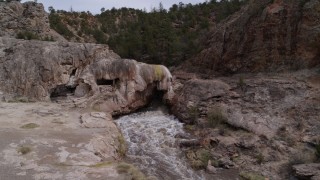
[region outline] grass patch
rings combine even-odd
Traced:
[[[20,128],[25,129],[32,129],[40,127],[38,124],[33,123],[29,123],[27,124],[26,124],[20,127]]]
[[[256,173],[248,172],[240,172],[240,176],[242,180],[265,180],[266,178]]]
[[[212,159],[212,155],[211,154],[208,150],[204,149],[201,149],[201,150],[197,152],[197,156],[199,160],[203,163],[204,166],[207,166],[209,160]]]
[[[221,109],[222,108],[216,107],[212,107],[208,112],[207,114],[207,118],[209,125],[211,128],[215,128],[222,123],[224,123],[228,120],[227,119],[223,113]]]
[[[17,152],[23,155],[30,153],[32,151],[30,147],[25,147],[23,146],[18,148]]]
[[[94,165],[90,165],[89,167],[95,168],[99,168],[106,167],[112,165],[112,162],[111,161],[108,161],[104,162],[98,163]]]
[[[132,180],[145,180],[147,179],[143,173],[138,169],[132,165],[130,164],[124,163],[120,163],[116,168],[118,173],[121,174],[126,174],[130,175]]]
[[[196,121],[198,118],[200,114],[198,109],[199,108],[195,106],[191,106],[188,110],[189,119],[193,121],[192,122]]]
[[[190,162],[192,168],[198,170],[206,168],[209,160],[212,160],[214,166],[218,166],[218,162],[214,160],[213,159],[212,155],[211,155],[210,151],[209,151],[205,149],[199,149],[195,152],[191,150],[189,151],[188,151],[186,155]]]
[[[257,163],[261,165],[261,164],[265,162],[265,158],[263,154],[261,153],[260,153],[257,155],[256,156]]]
[[[119,137],[118,135],[118,144],[119,142],[118,149],[118,153],[120,157],[124,157],[126,156],[127,148],[125,140],[123,136],[124,135],[120,135]]]
[[[32,102],[26,97],[16,97],[7,101],[9,102],[7,103],[27,103]]]
[[[195,130],[195,126],[193,125],[185,125],[184,128],[186,131],[193,132],[191,131]]]

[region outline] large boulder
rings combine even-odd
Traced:
[[[316,180],[320,179],[320,164],[318,163],[313,163],[309,164],[303,164],[295,165],[293,166],[293,170],[296,176],[303,179],[307,179]]]

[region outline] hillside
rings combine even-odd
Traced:
[[[114,9],[104,11],[100,14],[94,16],[89,12],[69,12],[58,10],[50,9],[50,16],[49,16],[51,27],[68,39],[72,41],[106,43],[117,53],[122,57],[127,58],[131,58],[150,63],[159,63],[170,66],[178,65],[200,52],[203,48],[203,42],[207,37],[207,33],[221,21],[240,9],[248,1],[244,0],[233,0],[231,1],[222,1],[220,2],[212,1],[195,5],[189,4],[175,4],[168,10],[164,9],[161,2],[157,8],[154,8],[149,12],[127,8]]]
[[[7,2],[0,1],[0,37],[16,37],[20,39],[33,39],[57,41],[65,41],[65,39],[60,35],[52,29],[50,28],[48,14],[44,10],[44,5],[32,2],[21,3],[17,1],[13,1]]]

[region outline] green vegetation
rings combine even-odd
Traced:
[[[23,155],[27,154],[32,151],[30,147],[26,147],[22,146],[23,147],[19,147],[17,151],[19,153]]]
[[[26,124],[20,127],[20,128],[25,129],[33,129],[39,127],[41,127],[37,124],[33,123],[30,123]]]
[[[125,140],[123,136],[121,135],[119,136],[118,137],[118,144],[119,142],[118,149],[118,153],[120,157],[124,157],[126,156],[127,148]]]
[[[207,165],[209,160],[212,159],[212,155],[211,155],[210,151],[209,151],[205,149],[200,149],[202,150],[198,151],[197,156],[198,158],[206,168]]]
[[[37,40],[41,38],[37,37],[39,36],[31,32],[27,31],[21,31],[23,32],[19,32],[16,37],[18,39],[33,40]]]
[[[132,165],[130,164],[124,163],[120,163],[117,167],[117,172],[120,174],[126,174],[130,175],[132,180],[145,180],[147,179],[143,173],[138,169]]]
[[[15,97],[9,100],[8,99],[8,103],[27,103],[32,102],[26,97]]]
[[[219,107],[213,107],[208,111],[207,115],[207,119],[209,124],[211,128],[215,128],[221,124],[226,122],[227,119],[223,113],[221,108]]]
[[[265,180],[266,178],[256,173],[250,172],[240,172],[240,175],[241,179],[246,180]]]
[[[62,21],[62,19],[58,14],[52,13],[51,13],[49,17],[50,25],[51,28],[55,30],[60,34],[66,38],[67,39],[71,39],[74,35],[67,27]]]
[[[79,40],[82,39],[95,39],[97,43],[107,44],[117,53],[124,58],[137,59],[137,60],[153,64],[162,64],[168,66],[177,65],[198,53],[205,48],[205,43],[208,39],[207,35],[212,25],[225,19],[238,10],[249,1],[247,0],[222,0],[220,1],[213,0],[195,5],[181,3],[175,4],[168,10],[164,9],[162,4],[160,3],[158,8],[154,8],[149,12],[128,8],[113,9],[107,10],[101,7],[101,14],[93,16],[90,12],[68,12],[59,10],[57,11],[51,7],[49,8],[50,14],[49,18],[51,27],[67,39]],[[73,34],[70,28],[77,32]]]
[[[194,123],[198,118],[200,113],[197,106],[191,106],[190,108],[189,106],[188,113],[190,120],[192,120]]]
[[[162,67],[159,65],[154,65],[153,67],[155,74],[155,80],[159,81],[163,79],[164,74],[162,70]]]
[[[264,155],[260,152],[257,156],[256,154],[256,159],[258,164],[262,164],[264,161],[265,163],[265,159]]]
[[[209,150],[202,148],[195,151],[193,150],[189,150],[186,154],[187,157],[191,164],[191,167],[198,170],[206,168],[208,164],[209,159],[210,160],[214,163],[211,163],[215,166],[218,166],[219,164],[219,162],[213,159],[213,158]]]

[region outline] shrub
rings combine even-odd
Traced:
[[[197,170],[206,168],[209,160],[211,160],[214,162],[216,162],[217,161],[213,161],[213,157],[212,156],[209,150],[205,149],[199,149],[195,151],[189,150],[186,155],[190,162],[192,168],[197,169]]]
[[[206,167],[208,163],[209,160],[212,159],[212,155],[211,154],[208,150],[202,149],[201,150],[197,152],[197,156],[198,158],[202,163],[204,167]]]
[[[125,140],[123,136],[121,135],[119,136],[118,137],[118,144],[119,142],[118,149],[118,153],[120,157],[124,157],[126,156],[127,148]]]
[[[23,155],[28,154],[30,151],[31,153],[31,148],[29,147],[25,147],[24,146],[20,147],[17,151],[19,153]]]
[[[227,119],[223,113],[221,109],[222,108],[216,107],[214,107],[210,109],[207,114],[207,119],[209,124],[211,128],[215,128],[216,127],[222,123],[226,122]]]
[[[116,167],[118,173],[121,174],[128,174],[132,177],[129,179],[136,180],[145,180],[147,179],[143,173],[138,169],[132,165],[130,164],[124,163],[120,163],[117,167],[117,169]]]
[[[256,159],[258,164],[262,164],[265,160],[264,155],[260,152],[257,156],[256,154]]]
[[[16,37],[18,39],[31,40],[35,39],[33,40],[37,40],[39,39],[38,35],[35,34],[31,32],[27,31],[21,31],[23,32],[19,32]]]
[[[199,113],[200,115],[198,108],[196,106],[192,106],[188,109],[188,113],[189,117],[192,121],[196,121],[199,116]]]

